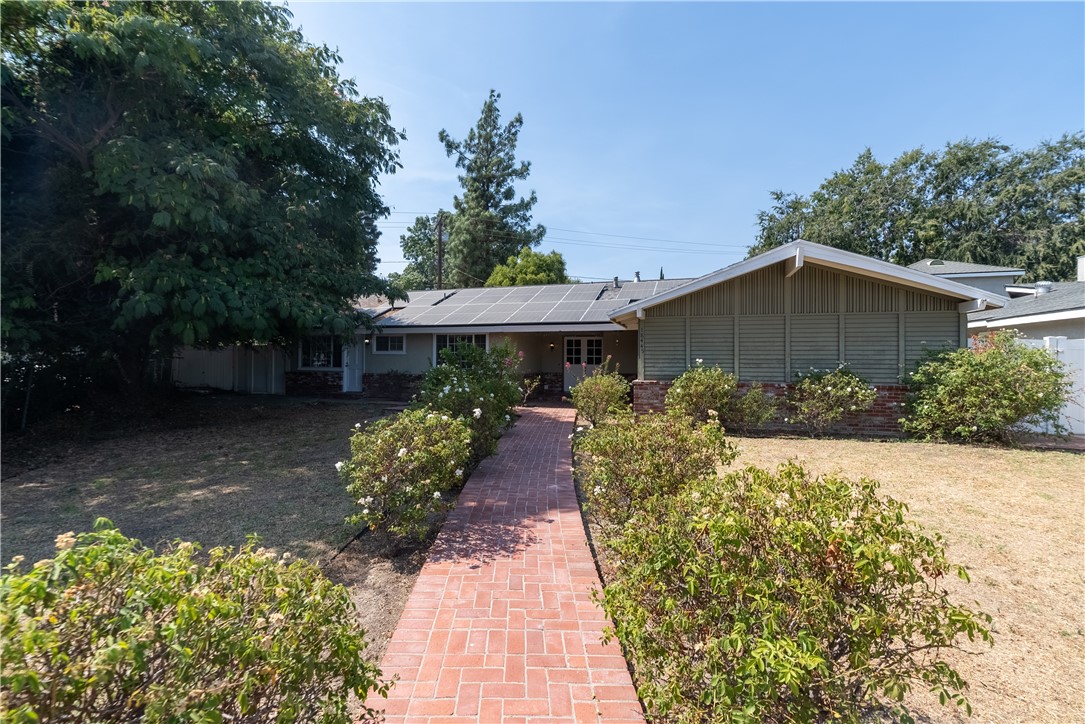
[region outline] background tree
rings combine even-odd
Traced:
[[[947,145],[941,152],[908,151],[887,165],[878,162],[868,148],[850,168],[833,174],[809,196],[773,191],[773,207],[758,214],[760,231],[757,243],[749,250],[752,255],[800,238],[906,265],[927,257],[1022,268],[1026,270],[1025,280],[1074,278],[1075,256],[1085,253],[1085,134],[1077,133],[1020,152],[991,140],[966,140]]]
[[[417,216],[415,221],[399,239],[404,259],[409,262],[401,273],[392,273],[388,275],[389,283],[402,290],[416,290],[436,288],[437,268],[436,227],[436,215],[432,216]],[[447,222],[449,213],[442,210],[437,213],[443,215]]]
[[[566,274],[566,264],[562,255],[556,251],[545,254],[536,252],[525,246],[517,256],[510,256],[505,264],[498,264],[484,286],[493,287],[556,284],[567,284],[572,282]]]
[[[383,101],[360,97],[353,82],[337,76],[338,55],[327,47],[310,45],[290,24],[289,10],[266,2],[90,3],[55,1],[6,3],[0,22],[3,45],[2,101],[3,345],[9,360],[36,356],[43,364],[75,354],[101,387],[111,371],[134,390],[149,354],[181,345],[287,341],[316,326],[343,334],[357,323],[350,302],[359,295],[386,289],[375,273],[376,219],[388,212],[376,190],[377,178],[399,166],[395,146],[403,136],[392,127]]]
[[[516,160],[515,153],[518,135],[523,124],[522,116],[518,114],[505,126],[500,123],[499,94],[491,90],[478,122],[462,141],[454,140],[445,129],[438,134],[448,156],[456,158],[456,167],[465,170],[459,179],[464,195],[454,197],[454,214],[451,219],[446,272],[448,287],[476,287],[484,284],[496,266],[525,247],[537,246],[545,234],[544,226],[531,226],[531,211],[537,199],[533,190],[528,197],[517,197],[514,182],[526,179],[530,171],[530,162]]]

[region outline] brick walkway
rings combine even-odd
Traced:
[[[400,676],[385,705],[386,722],[488,722],[643,722],[642,711],[618,643],[603,646],[599,640],[607,619],[591,599],[590,590],[601,586],[586,539],[572,481],[569,441],[574,411],[565,407],[527,408],[515,426],[501,439],[499,453],[483,462],[471,477],[430,552],[381,663],[385,676]]]

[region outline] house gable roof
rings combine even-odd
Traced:
[[[937,276],[948,277],[1009,276],[1019,276],[1025,273],[1024,269],[927,258],[908,266],[908,268],[925,272]]]
[[[618,284],[597,282],[593,283],[413,291],[407,292],[408,302],[391,305],[378,300],[359,300],[358,308],[371,313],[383,329],[396,332],[474,329],[478,331],[518,328],[582,329],[592,325],[592,332],[607,329],[622,329],[610,321],[609,312],[614,308],[651,296],[688,281],[684,279],[673,280],[625,281]]]
[[[808,260],[824,267],[956,298],[963,303],[962,312],[1003,306],[1007,300],[1003,297],[942,277],[846,251],[802,240],[797,240],[693,280],[638,302],[629,304],[611,312],[610,318],[620,323],[642,313],[645,309],[781,262],[787,263],[790,274]]]
[[[1047,293],[1017,297],[1009,300],[1002,308],[969,314],[969,327],[992,327],[1010,326],[1017,323],[1032,323],[1062,319],[1085,318],[1085,282],[1052,282],[1051,291]]]

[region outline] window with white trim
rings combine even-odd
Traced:
[[[378,335],[374,337],[374,354],[405,354],[405,335]]]
[[[465,334],[455,335],[437,334],[435,337],[435,350],[436,360],[440,362],[441,356],[441,351],[445,349],[457,350],[463,347],[473,345],[484,350],[487,348],[487,335],[483,334]]]
[[[299,342],[299,369],[342,369],[343,365],[342,342],[339,338],[331,335],[315,335],[302,338]]]

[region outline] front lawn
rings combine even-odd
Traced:
[[[1085,455],[1055,451],[1030,451],[922,443],[768,438],[733,438],[742,451],[733,466],[773,467],[793,457],[817,473],[838,472],[853,478],[866,476],[882,482],[882,493],[907,503],[917,520],[946,538],[949,558],[967,566],[973,583],[949,582],[956,601],[976,606],[994,616],[995,647],[978,644],[969,648],[974,655],[952,652],[947,658],[971,685],[970,698],[978,721],[1081,721],[1085,688]],[[936,721],[968,721],[964,714],[931,702],[929,695],[912,699],[917,713]]]
[[[36,440],[5,440],[5,462],[2,486],[2,562],[23,554],[29,563],[53,556],[55,536],[66,531],[89,531],[97,517],[109,517],[124,534],[156,547],[175,539],[195,541],[206,547],[242,545],[250,533],[259,535],[263,545],[317,562],[334,581],[347,585],[358,607],[362,626],[368,631],[372,656],[379,659],[424,558],[424,551],[392,551],[374,535],[350,542],[360,529],[343,523],[355,507],[333,465],[349,456],[349,438],[355,424],[380,415],[380,409],[365,402],[223,395],[182,401],[168,417],[125,426],[102,439],[81,442],[39,434]]]

